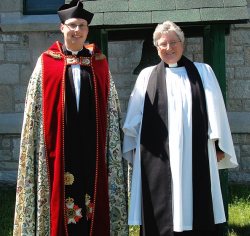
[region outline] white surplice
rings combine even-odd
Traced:
[[[172,174],[173,188],[172,192],[173,196],[173,215],[174,231],[179,232],[192,229],[193,214],[192,197],[192,98],[190,85],[185,68],[182,67],[178,68],[166,68],[166,81],[168,100],[168,118],[169,140],[170,165]],[[226,222],[220,185],[218,169],[231,168],[238,166],[225,107],[220,88],[216,78],[210,66],[203,63],[194,63],[200,74],[205,92],[209,124],[208,137],[208,149],[210,170],[211,186],[215,223]],[[140,138],[144,101],[149,78],[154,66],[143,69],[139,75],[130,98],[127,114],[123,129],[125,137],[123,147],[124,158],[133,163],[133,168],[129,218],[129,225],[141,225],[141,191]],[[218,163],[216,158],[215,141],[218,140],[219,147],[225,154],[225,158]]]

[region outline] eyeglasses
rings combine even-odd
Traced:
[[[157,46],[161,49],[167,49],[168,45],[170,46],[168,47],[174,47],[178,44],[176,43],[182,42],[180,40],[178,41],[173,41],[168,43],[164,43],[160,45]]]
[[[88,25],[84,24],[79,24],[79,25],[72,23],[68,24],[64,24],[71,30],[76,30],[78,26],[79,30],[82,30],[88,27]]]

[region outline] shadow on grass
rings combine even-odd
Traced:
[[[230,184],[228,188],[229,192],[228,197],[228,201],[229,203],[233,203],[236,199],[244,199],[246,201],[250,201],[250,185],[238,184]],[[250,234],[248,235],[250,236]]]
[[[13,225],[14,212],[15,202],[15,195],[16,191],[15,187],[0,187],[0,235],[3,236],[10,236],[12,235]]]
[[[229,227],[229,232],[233,232],[237,234],[235,235],[242,236],[250,236],[250,222],[249,224],[242,226],[237,225],[233,224],[232,223]]]

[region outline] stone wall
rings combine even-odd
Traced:
[[[237,127],[231,126],[233,134],[233,139],[239,164],[239,168],[235,169],[230,172],[230,179],[239,182],[246,182],[250,183],[250,120],[250,49],[250,24],[245,25],[232,25],[230,34],[227,38],[226,45],[226,52],[227,88],[228,86],[227,95],[227,110],[233,115],[235,115],[236,120],[234,121]]]
[[[0,184],[15,184],[19,152],[20,136],[25,96],[28,81],[36,62],[38,56],[44,50],[53,42],[57,39],[62,39],[61,34],[57,31],[46,32],[34,32],[6,33],[0,32]],[[227,104],[236,152],[240,165],[237,169],[230,171],[230,180],[238,182],[250,182],[250,127],[248,119],[250,112],[250,39],[250,24],[244,26],[236,25],[232,26],[230,34],[226,39],[226,55],[227,99]],[[140,61],[142,45],[142,41],[139,40],[135,41],[113,41],[108,43],[108,50],[110,69],[117,88],[124,117],[126,110],[129,96],[132,90],[137,76],[133,75],[133,71]],[[203,56],[202,38],[188,38],[185,53],[190,59],[197,61],[202,61]]]

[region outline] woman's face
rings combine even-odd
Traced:
[[[177,35],[174,31],[170,31],[166,33],[161,35],[161,36],[157,42],[157,48],[159,57],[167,64],[174,64],[178,62],[182,55],[184,50],[184,46],[180,39],[179,39]]]

